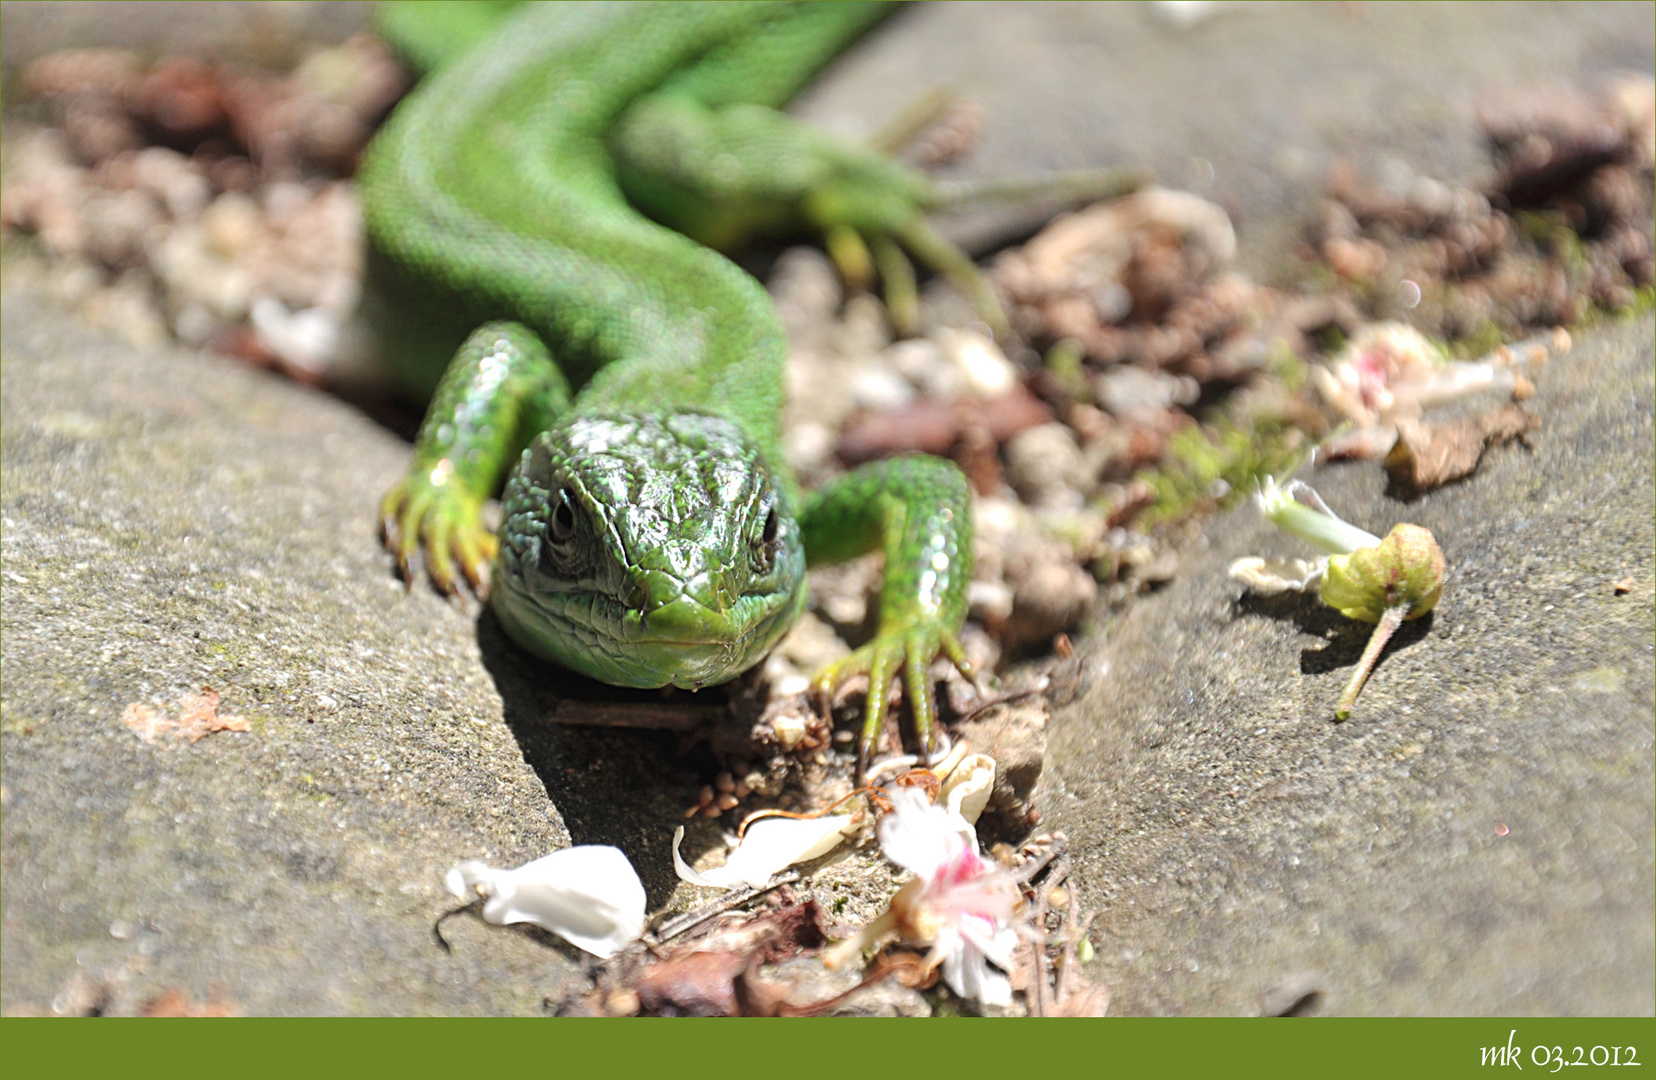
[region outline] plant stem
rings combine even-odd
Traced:
[[[1349,717],[1356,700],[1384,648],[1403,621],[1410,604],[1404,603],[1386,609],[1376,626],[1362,655],[1337,705],[1335,713],[1337,719],[1343,721]]]
[[[1259,505],[1267,518],[1284,531],[1317,546],[1330,554],[1343,555],[1381,544],[1381,538],[1342,520],[1329,509],[1314,489],[1297,480],[1280,486],[1270,481],[1258,496]]]

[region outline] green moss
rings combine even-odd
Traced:
[[[1166,461],[1160,468],[1139,474],[1157,492],[1156,502],[1138,519],[1146,528],[1176,522],[1209,508],[1229,508],[1252,491],[1265,476],[1290,472],[1301,460],[1305,441],[1301,433],[1279,418],[1263,418],[1244,425],[1223,416],[1207,425],[1185,427],[1170,437]]]
[[[1630,304],[1617,308],[1606,308],[1595,305],[1588,308],[1571,328],[1582,329],[1601,323],[1611,321],[1621,321],[1647,314],[1656,308],[1656,286],[1645,286],[1634,290],[1634,299]]]
[[[1286,393],[1292,394],[1300,389],[1309,377],[1310,365],[1295,353],[1287,342],[1279,338],[1273,341],[1264,366],[1266,372],[1280,384]]]
[[[1073,338],[1066,338],[1053,345],[1044,358],[1044,366],[1055,382],[1070,401],[1092,401],[1092,395],[1083,366],[1084,351],[1082,345]]]
[[[1516,214],[1516,221],[1522,233],[1543,253],[1560,261],[1568,271],[1579,271],[1588,265],[1588,256],[1586,246],[1579,235],[1562,214],[1556,211],[1526,211]]]
[[[1486,319],[1469,335],[1447,343],[1447,350],[1450,357],[1457,360],[1474,360],[1484,357],[1505,343],[1506,337],[1501,328],[1492,321]]]
[[[34,717],[13,715],[7,715],[0,709],[0,732],[17,735],[31,735],[46,721]]]

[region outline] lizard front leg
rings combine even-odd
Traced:
[[[532,437],[547,428],[570,404],[569,384],[538,337],[524,326],[510,322],[491,322],[479,328],[465,341],[447,368],[418,435],[409,472],[385,495],[381,505],[382,534],[405,580],[413,584],[412,558],[423,547],[427,571],[437,589],[450,595],[456,590],[456,566],[478,596],[486,595],[488,565],[496,552],[496,538],[482,525],[481,510]]]
[[[889,684],[901,671],[922,750],[929,754],[935,746],[935,709],[927,673],[934,657],[946,654],[967,679],[975,678],[958,638],[967,609],[966,591],[973,567],[973,536],[969,485],[964,475],[950,462],[928,456],[906,456],[869,464],[839,478],[807,497],[800,519],[808,564],[819,565],[841,561],[878,549],[886,555],[875,639],[823,670],[814,681],[817,692],[828,693],[856,674],[868,674],[870,681],[858,751],[858,774],[862,774],[884,718]]]

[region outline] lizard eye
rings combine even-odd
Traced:
[[[566,486],[555,491],[548,497],[548,510],[544,512],[544,524],[538,545],[535,572],[546,582],[562,582],[579,573],[584,563],[582,553],[573,542],[580,530],[583,512],[580,508],[575,491]]]
[[[548,535],[555,544],[562,545],[567,543],[573,536],[576,530],[576,514],[573,495],[568,488],[562,488],[558,493],[549,522]]]
[[[779,523],[776,508],[772,506],[767,509],[760,532],[753,542],[751,551],[753,566],[756,573],[764,574],[769,573],[774,566],[779,532]]]

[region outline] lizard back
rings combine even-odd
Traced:
[[[827,59],[880,13],[863,5],[797,5],[782,3],[530,5],[422,83],[378,137],[362,171],[373,287],[386,342],[410,389],[427,393],[467,330],[490,318],[513,318],[541,333],[581,392],[575,410],[585,413],[670,406],[706,410],[736,421],[778,465],[777,444],[786,340],[762,286],[721,255],[650,221],[627,203],[604,141],[619,114],[640,97],[669,86],[711,104],[781,104]]]

